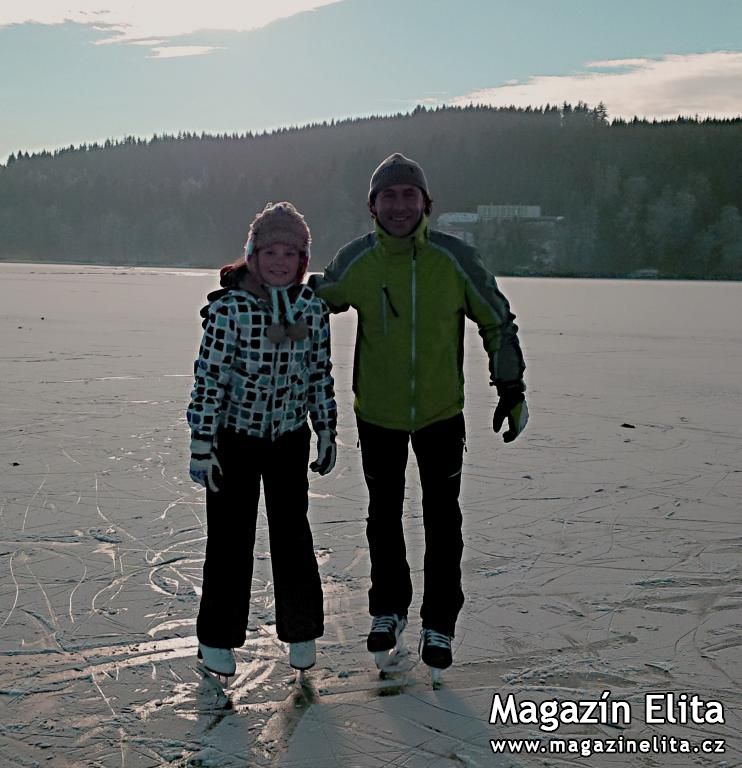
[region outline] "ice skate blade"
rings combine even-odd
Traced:
[[[376,666],[380,671],[384,670],[388,666],[390,661],[390,657],[393,650],[378,651],[373,653]]]
[[[385,671],[395,666],[399,661],[403,653],[401,648],[397,647],[388,650],[375,652],[374,653],[374,659],[378,670],[383,673]]]
[[[306,674],[306,673],[309,668],[303,669],[294,668],[295,670],[295,682],[299,687],[303,687],[309,684],[309,679]]]
[[[436,690],[440,688],[442,684],[441,675],[443,670],[434,667],[430,667],[431,681],[433,689]]]
[[[216,672],[208,668],[202,663],[200,663],[200,669],[205,678],[213,681],[223,688],[228,688],[231,676]]]

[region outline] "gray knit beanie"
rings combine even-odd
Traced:
[[[425,195],[426,201],[430,200],[426,177],[420,165],[416,162],[399,153],[394,153],[388,157],[376,168],[371,177],[368,197],[369,203],[373,204],[375,197],[381,190],[390,186],[403,184],[416,186],[420,188]]]

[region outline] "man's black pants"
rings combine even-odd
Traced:
[[[461,511],[458,503],[465,438],[464,416],[460,414],[411,433],[380,427],[357,418],[364,474],[369,493],[367,532],[371,562],[371,588],[369,592],[369,610],[372,616],[395,613],[406,616],[412,599],[412,587],[403,531],[402,521],[406,466],[410,439],[417,459],[420,475],[425,536],[424,591],[421,613],[423,627],[453,636],[457,617],[464,601],[460,566],[463,548]]]
[[[308,518],[308,469],[310,428],[306,425],[298,430],[282,435],[274,441],[252,437],[227,430],[219,430],[216,454],[223,471],[221,487],[217,494],[207,490],[206,500],[208,533],[203,574],[203,589],[197,623],[198,641],[210,646],[225,648],[239,647],[245,643],[250,601],[260,482],[262,476],[268,523],[275,598],[275,609],[277,637],[284,642],[298,642],[316,638],[323,634],[323,596]]]

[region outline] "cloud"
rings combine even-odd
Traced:
[[[147,58],[154,58],[161,59],[191,56],[204,55],[216,50],[223,50],[219,47],[209,46],[159,46],[152,48],[151,55]]]
[[[267,0],[263,2],[246,2],[242,0],[211,0],[207,3],[189,3],[182,0],[74,0],[74,8],[54,0],[27,0],[23,2],[11,0],[0,5],[0,27],[31,22],[46,24],[59,24],[69,21],[90,25],[111,33],[108,42],[130,42],[150,38],[168,38],[203,30],[247,31],[262,27],[276,20],[334,3],[340,0]]]
[[[588,71],[562,76],[534,76],[525,81],[470,92],[445,103],[454,105],[483,104],[495,106],[541,106],[548,104],[576,103],[580,100],[594,106],[602,101],[607,107],[610,117],[658,119],[675,119],[678,115],[695,116],[736,117],[742,115],[742,52],[717,51],[719,52],[684,55],[667,55],[659,59],[640,58],[596,61],[585,64]]]

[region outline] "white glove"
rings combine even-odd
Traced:
[[[207,488],[214,493],[219,492],[219,485],[222,475],[222,469],[214,453],[213,445],[210,441],[192,438],[191,443],[190,477],[197,483]]]
[[[335,464],[337,450],[335,442],[335,434],[328,430],[324,430],[317,433],[317,460],[310,464],[310,469],[322,476],[328,474],[333,468]]]

